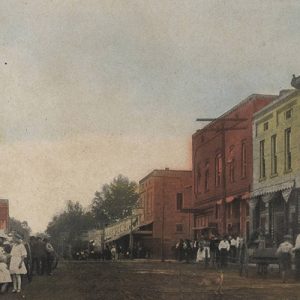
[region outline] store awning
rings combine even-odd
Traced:
[[[152,234],[152,230],[141,230],[142,227],[147,226],[153,223],[153,221],[146,223],[138,225],[138,226],[133,229],[133,234],[143,234],[147,235]]]
[[[263,187],[255,190],[252,193],[252,197],[255,197],[273,193],[275,192],[282,191],[289,189],[291,189],[295,186],[295,182],[294,180],[290,180],[285,182],[270,186]]]
[[[141,224],[133,227],[132,229],[132,233],[133,235],[137,234],[140,235],[145,234],[143,235],[148,235],[152,234],[152,231],[146,230],[141,230],[139,229],[145,226],[149,225],[153,223],[153,221],[150,222]],[[131,230],[127,230],[117,235],[115,235],[109,238],[105,238],[105,234],[104,237],[104,241],[105,243],[109,243],[117,240],[127,235],[129,235],[131,234]]]

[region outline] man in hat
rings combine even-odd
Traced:
[[[276,252],[279,258],[280,267],[282,280],[285,284],[286,280],[286,277],[287,273],[291,268],[291,260],[292,256],[293,246],[291,243],[292,237],[289,235],[285,235],[284,238],[284,242],[281,243],[278,248]]]

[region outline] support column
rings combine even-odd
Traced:
[[[254,228],[255,222],[256,222],[255,215],[255,211],[258,200],[257,198],[251,198],[249,201],[249,215],[250,231],[250,237],[251,235],[256,228]]]

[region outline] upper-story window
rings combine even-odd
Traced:
[[[287,171],[291,170],[292,166],[292,162],[291,145],[291,128],[287,128],[285,131],[285,171]]]
[[[268,122],[265,122],[263,126],[264,130],[264,131],[268,130],[268,126],[269,128],[268,124],[269,126]]]
[[[277,174],[277,137],[278,136],[275,135],[271,136],[271,174]]]
[[[181,193],[177,193],[176,198],[176,206],[177,210],[181,210],[183,207],[183,194]]]
[[[241,150],[241,174],[242,178],[245,178],[247,174],[247,158],[246,154],[247,156],[246,147],[246,142],[244,141],[242,141]]]
[[[218,153],[215,159],[215,184],[216,186],[220,186],[222,173],[222,156],[219,152],[219,155]]]
[[[292,109],[290,109],[286,111],[285,114],[285,119],[290,119],[292,116]]]
[[[205,191],[208,191],[209,189],[209,162],[206,162],[205,167]]]
[[[229,150],[229,161],[228,159],[229,167],[229,176],[230,182],[234,182],[235,180],[235,163],[234,150],[234,146],[231,146]]]
[[[196,187],[197,193],[200,193],[201,191],[201,166],[200,161],[197,165],[196,172]]]
[[[263,140],[261,141],[260,142],[260,178],[265,178],[266,171],[265,168],[265,141]]]

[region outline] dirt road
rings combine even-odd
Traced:
[[[282,299],[289,300],[300,299],[300,283],[296,283],[292,280],[285,284],[281,284],[276,270],[271,273],[268,279],[257,278],[253,269],[248,278],[242,278],[237,275],[237,271],[233,269],[224,271],[223,295],[215,295],[216,286],[210,283],[210,279],[216,278],[217,271],[211,269],[207,270],[197,264],[191,264],[150,262],[124,261],[122,262],[74,262],[62,263],[52,276],[34,277],[32,284],[27,284],[25,278],[23,293],[17,295],[10,292],[0,297],[4,299],[27,299],[34,300],[49,299],[58,300],[62,299],[115,300],[121,299],[128,300],[144,299],[149,300],[157,300],[164,299],[171,300],[232,299],[267,299]],[[207,279],[203,285],[203,278]]]

